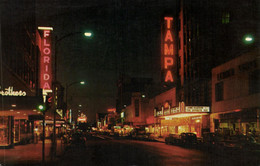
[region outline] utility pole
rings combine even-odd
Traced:
[[[42,135],[43,133],[42,144],[42,164],[45,165],[45,109],[43,112],[43,125],[42,123],[43,127],[43,130]]]
[[[38,110],[42,112],[43,114],[43,120],[42,124],[43,128],[42,135],[42,165],[45,165],[45,116],[46,106],[42,104],[38,106]]]

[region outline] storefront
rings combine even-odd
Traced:
[[[24,97],[16,96],[5,96],[0,99],[1,103],[0,118],[0,146],[3,147],[11,147],[17,144],[23,144],[32,143],[34,138],[33,132],[34,126],[34,120],[30,119],[29,117],[33,115],[40,115],[41,113],[35,109],[40,101],[41,100],[37,97],[29,96],[22,96]]]
[[[165,137],[169,134],[180,134],[184,132],[190,132],[194,133],[198,136],[196,137],[201,137],[203,132],[208,131],[209,131],[209,114],[210,110],[209,107],[201,106],[183,106],[182,108],[178,107],[170,108],[166,110],[162,109],[158,111],[155,111],[156,121],[155,128],[154,130],[156,135],[159,136]]]
[[[252,134],[256,132],[258,128],[259,124],[259,118],[260,108],[252,108],[250,109],[240,109],[222,113],[215,113],[211,115],[213,124],[215,131],[225,135],[245,134],[249,134],[250,133]]]
[[[12,134],[13,128],[13,117],[11,116],[1,116],[0,119],[0,146],[11,146],[13,142],[13,138]]]
[[[66,133],[67,127],[67,125],[66,125],[64,120],[56,120],[56,133],[57,137],[59,137],[63,134]],[[47,139],[51,139],[53,135],[53,120],[49,119],[46,119],[45,122],[46,126],[45,127],[45,138]],[[36,136],[40,139],[42,137],[43,125],[42,126],[43,121],[41,120],[37,120],[39,121],[35,121],[34,124],[35,127],[34,134]]]
[[[260,108],[260,93],[259,82],[260,70],[259,66],[260,62],[259,57],[259,49],[256,49],[249,52],[245,53],[240,56],[225,63],[212,69],[212,113],[210,117],[211,128],[211,132],[219,132],[225,135],[241,134],[258,133],[259,136],[260,128],[259,122]]]

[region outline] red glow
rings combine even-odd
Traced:
[[[165,19],[167,23],[167,28],[170,29],[171,27],[171,21],[174,19],[171,17],[164,17],[164,21]]]
[[[40,88],[44,89],[45,90],[51,90],[52,76],[51,70],[52,72],[51,65],[51,37],[50,30],[43,30],[43,36],[41,40],[41,46],[40,51],[41,49],[40,66]]]
[[[181,102],[179,103],[180,107],[180,112],[185,112],[185,103],[183,102]]]
[[[106,110],[109,112],[116,112],[116,108],[110,108]]]
[[[165,57],[164,60],[164,65],[165,63],[164,68],[167,69],[168,69],[168,67],[173,65],[173,58],[169,57]]]
[[[165,43],[164,46],[164,55],[173,55],[173,44],[169,44],[169,47],[168,44]]]
[[[168,70],[165,77],[165,82],[169,82],[167,81],[173,82],[173,78],[172,74],[170,70]]]
[[[165,37],[165,41],[166,43],[169,39],[171,41],[169,42],[173,42],[173,40],[172,35],[170,30],[167,30]]]
[[[170,106],[168,102],[165,102],[164,107],[165,108],[169,108],[169,106]]]
[[[172,82],[174,81],[173,76],[173,74],[174,58],[173,32],[172,30],[173,17],[164,17],[164,23],[162,37],[162,54],[163,52],[162,66],[165,71],[163,72],[165,73],[164,77],[164,81],[167,82]]]

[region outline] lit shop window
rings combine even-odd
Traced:
[[[228,24],[230,21],[230,14],[228,12],[224,12],[222,15],[222,24]]]

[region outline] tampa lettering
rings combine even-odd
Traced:
[[[172,28],[172,24],[173,18],[171,17],[164,17],[164,21],[166,22],[166,26],[165,33],[163,37],[164,37],[164,42],[163,59],[163,66],[166,74],[165,75],[164,81],[167,82],[174,82],[173,77],[171,69],[172,69],[174,63],[173,56],[174,52],[173,51],[173,41]]]

